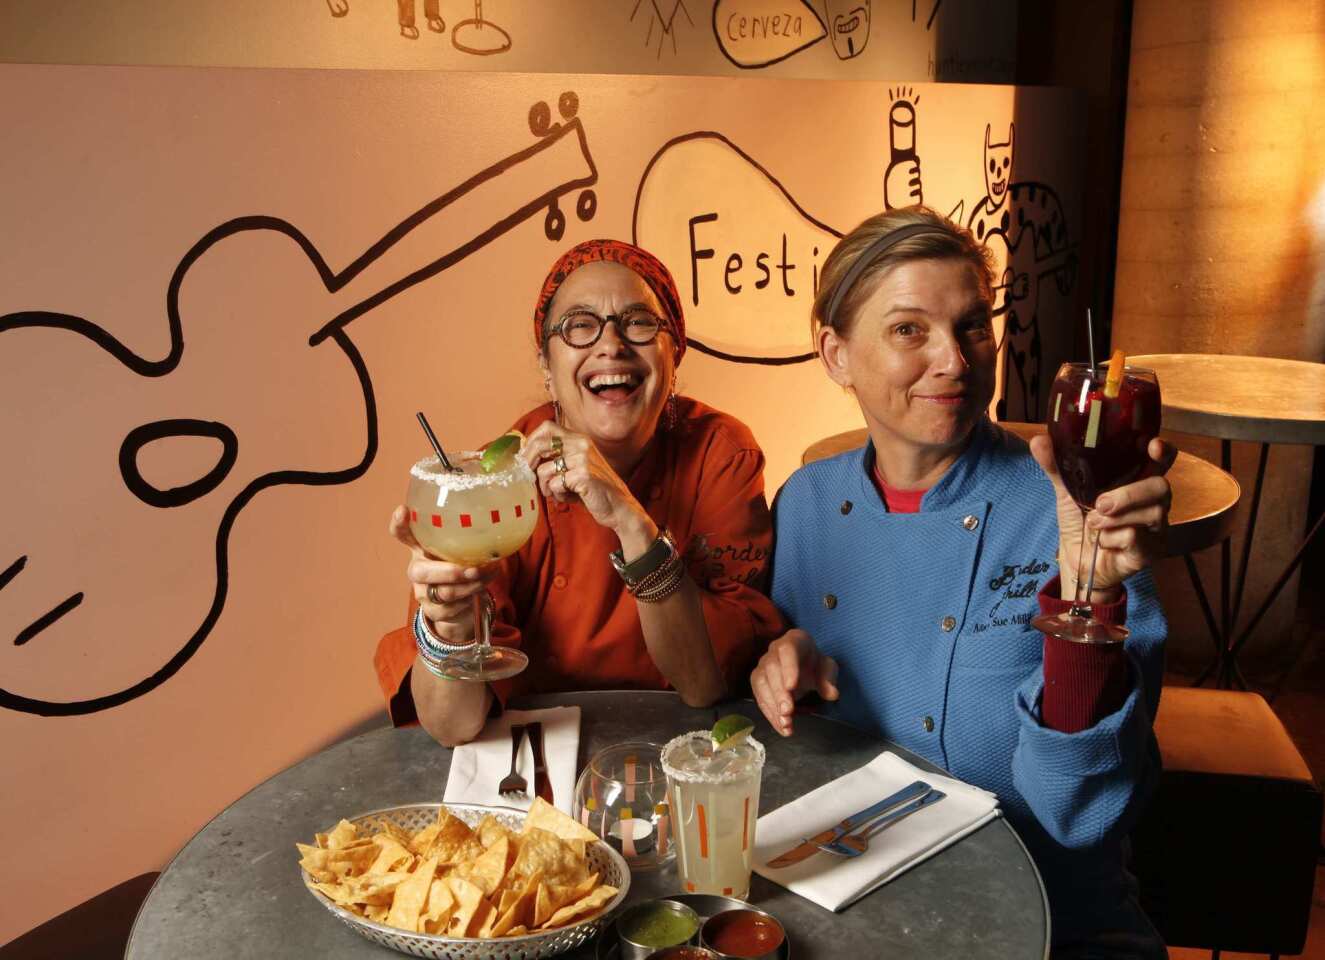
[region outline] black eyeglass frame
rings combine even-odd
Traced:
[[[553,335],[557,335],[572,349],[588,349],[594,346],[601,338],[604,331],[609,323],[614,324],[622,340],[634,346],[645,346],[655,342],[660,333],[668,332],[664,319],[643,308],[634,308],[623,314],[612,314],[601,316],[589,310],[574,310],[564,315],[545,330],[543,344],[545,349]],[[578,317],[592,317],[598,322],[598,330],[589,342],[582,344],[572,343],[566,335],[565,325],[568,320]],[[637,314],[647,315],[655,322],[655,330],[648,339],[640,341],[634,340],[629,336],[625,318]]]

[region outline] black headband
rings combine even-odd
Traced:
[[[823,322],[825,326],[834,327],[834,319],[841,302],[858,280],[860,276],[880,254],[896,244],[916,236],[927,234],[940,234],[951,237],[951,231],[935,224],[925,223],[917,223],[900,227],[877,238],[855,261],[838,284],[825,312]]]

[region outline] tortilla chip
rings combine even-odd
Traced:
[[[386,905],[370,905],[363,908],[363,914],[366,918],[375,922],[385,924],[387,920],[389,909]]]
[[[389,837],[403,846],[408,846],[411,836],[409,832],[394,822],[384,817],[380,817],[375,820],[378,830],[373,839],[385,836]]]
[[[438,862],[435,857],[424,861],[410,874],[409,878],[397,887],[386,923],[404,930],[417,931],[421,914],[428,896]]]
[[[482,889],[485,896],[490,897],[499,889],[510,865],[509,856],[509,841],[503,836],[492,846],[472,861],[457,867],[456,874],[474,883]]]
[[[522,836],[519,853],[510,869],[510,873],[517,877],[526,879],[539,872],[550,882],[565,884],[578,883],[588,875],[588,866],[585,860],[576,856],[573,850],[556,836],[539,828],[533,828]]]
[[[506,902],[506,893],[503,894],[503,905],[500,916],[492,928],[492,935],[496,937],[511,935],[511,931],[517,927],[525,927],[533,919],[536,896],[540,881],[540,877],[535,877],[524,890],[517,893],[512,901]]]
[[[456,901],[456,907],[449,920],[447,931],[448,935],[456,937],[464,937],[479,909],[479,905],[484,901],[481,889],[464,878],[449,876],[447,882]]]
[[[467,936],[481,938],[491,938],[493,926],[498,918],[497,910],[489,900],[485,899],[480,902],[478,910],[474,919],[471,923],[470,932]]]
[[[458,857],[468,841],[473,840],[473,835],[468,825],[451,813],[443,806],[439,812],[438,831],[427,854],[429,856],[437,856],[442,864],[459,863]],[[483,852],[480,845],[479,853]]]
[[[366,874],[380,874],[403,870],[407,872],[415,859],[414,855],[403,845],[393,838],[384,834],[379,834],[373,839],[378,848],[378,854],[366,870]]]
[[[333,830],[325,834],[314,834],[318,846],[328,849],[336,849],[357,839],[358,835],[357,828],[347,820],[342,819]]]
[[[579,900],[557,910],[548,921],[544,924],[544,928],[551,928],[561,926],[575,919],[589,916],[598,911],[614,897],[618,891],[614,886],[604,885],[595,888],[586,896]]]
[[[555,900],[550,889],[546,884],[539,882],[536,892],[535,903],[532,921],[533,928],[540,928],[547,922],[560,906]]]
[[[406,845],[412,852],[426,858],[433,843],[440,829],[440,824],[433,823],[415,833]]]
[[[478,837],[482,845],[486,848],[490,847],[503,837],[509,838],[512,833],[491,814],[486,814],[475,829],[474,832]]]
[[[447,882],[442,879],[434,879],[431,883],[426,907],[420,921],[419,931],[431,934],[444,933],[456,905],[456,901]]]
[[[540,797],[536,797],[530,807],[524,823],[523,832],[527,833],[534,828],[543,829],[565,840],[579,839],[591,843],[598,839],[597,835],[580,823],[545,801]]]
[[[510,929],[505,932],[504,936],[511,937],[519,936],[528,934],[530,932],[528,927],[524,925],[518,925]]]

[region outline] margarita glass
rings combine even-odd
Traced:
[[[527,542],[537,524],[538,500],[535,477],[529,466],[516,455],[506,466],[485,471],[480,453],[465,451],[452,459],[456,469],[449,470],[435,457],[426,458],[413,465],[406,499],[411,532],[424,549],[439,559],[465,566],[481,566],[511,555]],[[445,657],[439,662],[444,675],[452,678],[487,681],[509,677],[525,669],[529,659],[519,650],[490,644],[493,601],[485,586],[474,597],[475,643]]]
[[[1053,445],[1055,461],[1066,488],[1082,512],[1084,533],[1086,518],[1101,494],[1139,479],[1150,465],[1149,442],[1159,434],[1161,418],[1161,395],[1157,377],[1152,370],[1123,365],[1120,351],[1110,364],[1093,369],[1085,363],[1063,363],[1050,391],[1047,429]],[[1034,626],[1051,635],[1089,644],[1123,641],[1129,632],[1123,627],[1098,621],[1092,616],[1089,602],[1098,551],[1098,536],[1094,540],[1088,568],[1083,571],[1085,536],[1077,562],[1077,581],[1073,608],[1067,613],[1036,618]]]
[[[731,747],[715,749],[710,730],[686,733],[667,742],[660,759],[668,781],[678,877],[685,892],[716,895],[747,899],[749,891],[762,770],[765,757],[764,747],[751,737]]]

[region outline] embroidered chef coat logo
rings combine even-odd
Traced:
[[[1016,613],[999,616],[999,612],[1005,602],[1034,598],[1040,590],[1043,575],[1050,570],[1050,564],[1043,560],[1033,558],[1023,564],[1004,564],[999,574],[988,581],[990,591],[998,594],[998,598],[990,608],[985,618],[974,625],[974,631],[978,633],[992,628],[1029,623],[1036,611],[1034,606]],[[1012,603],[1012,607],[1023,606]]]
[[[767,547],[755,545],[751,540],[726,544],[714,544],[707,534],[694,534],[683,554],[687,563],[702,568],[702,582],[710,584],[720,579],[758,587],[762,585],[767,559],[771,551]]]

